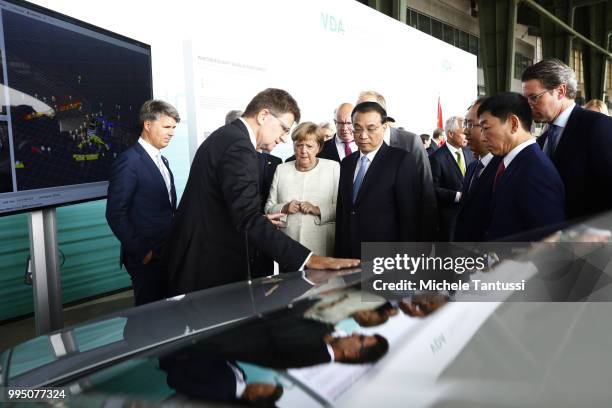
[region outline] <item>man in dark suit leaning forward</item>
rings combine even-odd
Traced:
[[[175,108],[166,102],[151,99],[143,105],[140,112],[140,119],[143,124],[142,133],[136,144],[122,153],[113,163],[109,182],[106,213],[108,224],[121,243],[121,252],[120,261],[126,268],[131,278],[134,291],[135,304],[139,305],[166,298],[166,276],[160,265],[159,256],[168,234],[176,207],[176,195],[173,176],[166,158],[161,155],[161,150],[167,146],[180,119],[179,115]]]
[[[421,241],[429,232],[420,230],[420,211],[422,198],[421,181],[417,175],[417,164],[414,155],[398,148],[388,146],[383,140],[386,127],[386,112],[378,102],[362,102],[355,107],[352,114],[353,130],[359,150],[342,160],[336,214],[336,240],[335,255],[342,257],[361,258],[361,242],[408,242]]]
[[[612,118],[600,113],[586,110],[575,104],[577,89],[576,75],[570,67],[557,59],[545,59],[526,69],[522,75],[523,94],[529,101],[535,122],[548,122],[547,130],[538,138],[538,142],[544,151],[554,164],[564,184],[566,193],[565,208],[568,221],[612,210],[612,190],[608,187],[612,176]]]
[[[489,223],[490,206],[493,187],[493,182],[501,157],[493,155],[484,143],[477,113],[478,109],[485,98],[483,97],[475,101],[466,114],[464,125],[464,131],[471,151],[476,159],[467,168],[461,192],[461,197],[455,227],[453,241],[458,242],[480,242],[484,240],[484,235]]]
[[[503,156],[494,175],[490,222],[485,235],[485,240],[511,240],[511,235],[522,234],[521,241],[538,240],[554,231],[565,220],[564,205],[564,188],[560,177],[552,162],[540,149],[530,131],[532,123],[531,111],[527,98],[515,92],[504,92],[486,99],[478,109],[479,122],[482,130],[484,143],[495,156]]]
[[[216,130],[203,142],[196,153],[163,259],[168,269],[170,294],[179,294],[253,278],[250,252],[255,249],[278,262],[283,270],[295,271],[303,268],[316,269],[336,269],[358,266],[359,260],[341,260],[313,255],[309,250],[280,231],[275,226],[282,214],[263,215],[261,208],[259,177],[259,161],[256,149],[270,151],[288,135],[293,124],[300,120],[300,110],[295,100],[285,91],[278,89],[266,89],[254,97],[246,108],[242,117]]]

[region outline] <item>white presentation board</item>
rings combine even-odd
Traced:
[[[387,97],[389,114],[404,128],[415,133],[431,133],[436,125],[437,101],[440,96],[444,118],[454,115],[463,115],[477,93],[477,69],[475,56],[399,22],[353,0],[236,0],[219,2],[178,0],[166,5],[110,0],[103,3],[80,2],[75,0],[34,0],[39,4],[152,45],[154,95],[176,105],[183,119],[181,125],[189,129],[189,143],[181,143],[180,148],[190,149],[190,156],[206,135],[222,125],[225,113],[232,109],[243,109],[255,93],[268,87],[283,87],[295,97],[302,110],[302,119],[317,122],[332,121],[334,108],[344,101],[355,102],[360,91],[373,89]],[[165,153],[178,171],[178,183],[182,177],[177,160],[184,162],[184,153],[177,151],[180,142],[174,140]],[[277,147],[275,154],[285,157],[291,154],[292,147],[288,144]],[[179,128],[176,139],[184,136]]]

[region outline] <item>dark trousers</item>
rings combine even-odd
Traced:
[[[148,264],[142,264],[142,261],[127,259],[123,262],[131,278],[134,295],[135,306],[142,305],[167,298],[167,277],[165,271],[161,268],[159,256],[155,253],[151,260]]]

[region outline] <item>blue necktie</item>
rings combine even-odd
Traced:
[[[548,157],[552,159],[556,146],[558,138],[562,128],[551,123],[545,133],[546,137],[545,143],[546,143],[545,153]]]
[[[352,200],[353,204],[355,203],[357,196],[365,175],[369,161],[368,157],[364,155],[360,160],[360,167],[354,182],[353,187],[352,196]]]

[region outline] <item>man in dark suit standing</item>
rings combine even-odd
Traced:
[[[378,102],[364,102],[357,105],[352,113],[353,130],[359,150],[346,158],[341,164],[336,216],[336,233],[335,252],[336,256],[360,258],[361,254],[361,242],[412,242],[421,240],[423,235],[419,228],[420,224],[422,193],[421,184],[417,174],[417,164],[413,155],[401,149],[388,146],[383,140],[386,127],[386,112]]]
[[[336,109],[334,122],[337,130],[335,135],[324,143],[323,147],[316,157],[335,161],[340,163],[346,156],[357,150],[357,146],[354,141],[351,118],[350,116],[354,106],[349,103],[343,103]],[[295,156],[290,156],[286,162],[295,160]]]
[[[316,157],[342,162],[341,161],[346,157],[358,149],[354,139],[352,128],[351,113],[354,107],[351,103],[343,103],[338,106],[335,112],[334,122],[337,130],[333,138],[325,142],[321,151]]]
[[[523,234],[522,241],[528,236],[530,240],[538,240],[556,230],[564,220],[564,187],[558,173],[549,158],[542,152],[530,132],[532,121],[531,111],[527,98],[515,92],[504,92],[486,99],[478,109],[479,122],[482,130],[484,143],[494,155],[503,157],[498,166],[494,177],[489,226],[485,234],[485,240],[512,240],[512,235]]]
[[[441,147],[445,144],[446,138],[445,134],[444,133],[444,129],[438,128],[436,128],[433,132],[432,137],[433,141],[432,142],[433,148],[434,146],[434,151]]]
[[[437,227],[437,212],[436,195],[433,187],[432,174],[427,153],[419,136],[410,132],[389,126],[386,127],[383,139],[388,146],[399,148],[408,152],[415,158],[417,167],[416,172],[417,180],[420,182],[421,198],[419,209],[421,216],[419,220],[419,235],[421,241],[433,241]],[[387,112],[387,105],[384,96],[375,91],[364,91],[360,93],[357,103],[369,101],[379,103]]]
[[[462,188],[453,241],[460,242],[480,242],[484,240],[485,231],[488,226],[493,183],[494,177],[501,158],[492,154],[484,143],[477,113],[479,107],[485,98],[479,98],[469,109],[466,115],[464,123],[464,131],[469,147],[476,159],[467,168]]]
[[[467,141],[463,129],[463,118],[453,116],[448,119],[445,126],[447,138],[445,145],[437,150],[429,157],[438,206],[438,232],[435,240],[442,242],[448,242],[453,238],[456,219],[462,194],[463,179],[466,173],[467,166],[474,160],[470,150],[466,148]]]
[[[137,143],[119,155],[113,163],[109,182],[106,213],[108,224],[121,243],[121,252],[120,261],[126,268],[131,278],[134,291],[135,304],[139,305],[166,298],[166,276],[160,265],[159,256],[168,234],[176,207],[176,194],[173,177],[167,159],[161,155],[161,150],[168,145],[180,118],[175,108],[166,102],[151,99],[143,105],[140,112],[140,119],[143,124],[143,130]]]
[[[607,184],[612,178],[612,118],[599,113],[585,110],[575,104],[574,100],[577,90],[577,83],[574,71],[562,62],[555,59],[545,59],[525,70],[522,75],[523,94],[529,101],[535,121],[548,123],[548,127],[538,141],[546,154],[553,162],[561,177],[565,186],[565,209],[568,220],[592,215],[612,209],[612,191]]]
[[[337,269],[359,265],[357,260],[341,260],[314,255],[306,248],[278,230],[273,223],[279,223],[280,213],[264,216],[261,211],[258,156],[256,149],[270,151],[287,137],[294,122],[299,121],[300,111],[294,99],[285,91],[278,89],[266,89],[255,96],[248,105],[242,117],[212,133],[200,146],[194,158],[187,183],[168,242],[169,243],[163,259],[169,274],[169,287],[171,294],[179,294],[254,278],[250,254],[255,249],[278,262],[283,270],[316,269]]]

